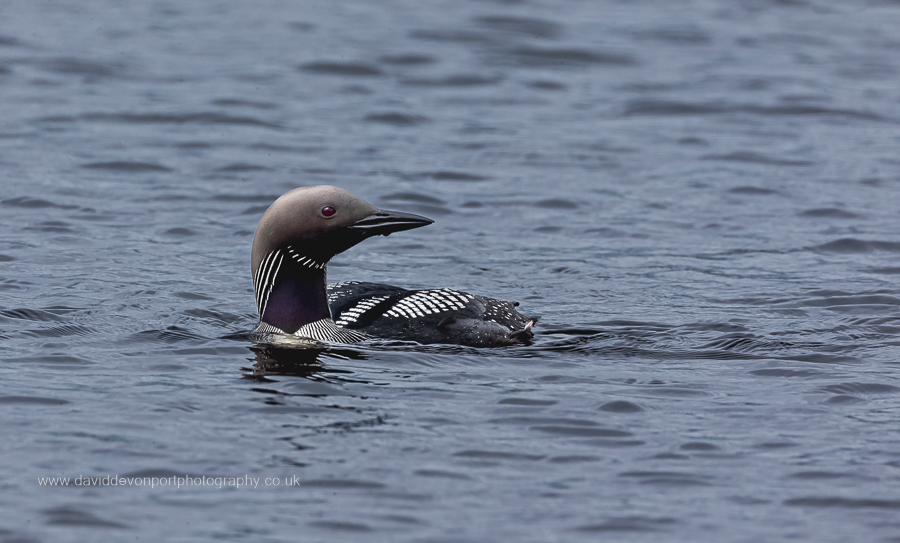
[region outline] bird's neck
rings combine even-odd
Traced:
[[[310,269],[305,267],[288,265],[278,276],[265,304],[260,320],[289,334],[293,334],[304,325],[327,318],[331,318],[326,291],[326,269]]]

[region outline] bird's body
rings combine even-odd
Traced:
[[[416,215],[378,210],[354,194],[336,187],[318,186],[293,190],[276,200],[261,219],[253,244],[252,266],[257,305],[260,317],[257,333],[285,333],[318,340],[346,343],[377,339],[454,344],[485,347],[530,343],[535,318],[526,318],[515,310],[517,304],[446,288],[419,290],[410,290],[383,284],[350,281],[326,286],[327,262],[335,255],[369,237],[424,226],[433,221]]]
[[[345,329],[361,331],[373,337],[429,343],[463,344],[473,346],[493,346],[527,342],[531,337],[531,329],[534,319],[527,319],[515,310],[517,303],[501,301],[448,288],[420,290],[409,290],[384,284],[360,282],[345,282],[327,286],[327,292],[334,322]]]

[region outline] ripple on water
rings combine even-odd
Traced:
[[[864,403],[868,402],[863,398],[855,396],[843,394],[839,394],[828,398],[821,402],[825,404],[846,405],[850,405]]]
[[[788,477],[797,479],[810,480],[823,480],[846,479],[852,479],[873,480],[873,478],[865,477],[852,473],[825,471],[799,471],[788,475]]]
[[[166,236],[175,237],[189,237],[197,235],[197,232],[188,228],[180,227],[176,227],[165,230],[162,234]]]
[[[420,78],[404,79],[399,82],[403,85],[425,87],[451,87],[451,88],[495,85],[501,82],[503,78],[499,76],[485,76],[473,74],[457,74],[444,76],[437,78]]]
[[[413,192],[398,192],[379,197],[380,199],[388,201],[401,201],[419,203],[436,205],[437,206],[442,206],[446,204],[445,201],[435,197],[424,194]]]
[[[487,43],[494,41],[489,34],[480,32],[465,30],[439,29],[423,29],[419,30],[412,30],[409,34],[411,38],[420,40],[438,42],[453,42],[466,44]]]
[[[528,398],[505,398],[497,402],[499,405],[513,405],[526,406],[541,407],[554,405],[558,403],[556,400],[547,400]]]
[[[673,26],[665,26],[646,31],[634,33],[638,39],[646,39],[657,40],[676,45],[705,45],[712,41],[710,34],[699,28],[692,26],[671,25]]]
[[[95,362],[76,356],[59,353],[38,356],[10,358],[3,358],[5,362],[23,363],[29,365],[59,368],[60,369],[79,369],[94,365]]]
[[[35,226],[26,227],[22,230],[29,230],[38,232],[57,233],[75,233],[75,229],[71,228],[72,224],[61,221],[44,221]]]
[[[677,523],[676,518],[664,517],[629,516],[631,517],[616,517],[597,524],[589,524],[577,527],[576,530],[580,532],[594,533],[615,532],[653,532],[664,531]]]
[[[518,17],[498,15],[476,17],[474,20],[478,25],[498,31],[524,35],[535,38],[548,39],[555,39],[561,36],[563,30],[563,26],[557,23],[542,19],[536,18]]]
[[[888,121],[885,117],[871,112],[813,106],[762,106],[758,105],[721,102],[709,103],[695,103],[653,99],[637,99],[627,103],[623,111],[625,116],[647,115],[656,116],[693,115],[711,115],[741,113],[746,113],[769,116],[784,116],[793,115],[800,116],[845,117],[862,120],[879,121]]]
[[[144,162],[130,161],[111,161],[109,162],[94,162],[81,165],[81,167],[86,169],[103,170],[124,173],[163,172],[169,172],[173,169],[157,164]]]
[[[37,405],[55,406],[69,404],[70,402],[66,400],[33,396],[0,396],[0,405],[28,405],[32,406]]]
[[[685,451],[700,451],[704,452],[715,451],[719,450],[719,447],[713,444],[706,442],[689,442],[681,445],[678,449]]]
[[[527,86],[535,89],[553,91],[558,91],[567,89],[569,87],[565,84],[560,82],[548,80],[539,80],[535,81],[527,82]]]
[[[466,172],[441,170],[442,171],[424,172],[422,176],[438,181],[484,181],[490,179],[490,177],[478,174],[474,174]]]
[[[429,469],[421,469],[414,472],[415,476],[434,478],[457,480],[467,481],[474,480],[470,476],[460,473],[450,471]]]
[[[226,107],[247,107],[255,109],[274,109],[278,107],[275,103],[271,102],[257,101],[232,98],[222,98],[220,99],[216,99],[211,102],[214,105]]]
[[[303,64],[298,67],[301,71],[318,74],[355,77],[370,77],[383,75],[383,72],[377,67],[369,64],[357,62],[317,61]]]
[[[789,360],[802,361],[826,364],[856,364],[861,362],[860,358],[852,356],[836,354],[821,353],[800,354],[793,354],[782,358]]]
[[[557,456],[553,457],[548,460],[550,463],[563,464],[600,461],[602,457],[591,455],[567,455],[565,456]]]
[[[275,201],[281,194],[230,194],[224,193],[212,196],[213,200],[228,202],[262,203],[270,203]]]
[[[707,477],[688,473],[667,471],[630,471],[620,473],[618,477],[631,478],[638,480],[640,484],[670,486],[711,486]]]
[[[175,326],[170,326],[162,330],[148,330],[131,334],[128,338],[134,342],[154,342],[169,343],[194,342],[208,339],[187,329]]]
[[[216,169],[217,172],[228,173],[241,173],[259,171],[271,171],[272,169],[263,165],[240,162],[226,165]]]
[[[631,432],[611,429],[576,426],[544,425],[539,426],[530,426],[529,430],[540,432],[563,437],[584,437],[595,438],[599,437],[610,438],[629,437],[633,435]]]
[[[614,66],[623,67],[634,66],[639,62],[633,57],[626,54],[603,52],[577,48],[562,48],[527,46],[519,46],[502,52],[499,58],[501,62],[524,68],[583,68],[593,66]]]
[[[858,509],[862,508],[883,509],[889,509],[891,510],[900,509],[900,500],[892,499],[857,499],[838,497],[827,497],[812,496],[788,499],[784,501],[784,504],[790,506],[826,508],[841,508]]]
[[[103,519],[84,509],[64,506],[46,509],[43,512],[46,517],[46,525],[59,526],[84,527],[98,529],[117,529],[128,528],[127,525],[119,522]]]
[[[386,485],[378,482],[353,479],[311,479],[298,482],[299,486],[310,488],[327,489],[364,490],[386,489]]]
[[[850,383],[843,383],[821,387],[820,391],[841,394],[862,394],[867,395],[890,394],[900,393],[900,387],[881,383],[865,383],[854,382]]]
[[[97,333],[96,329],[87,326],[74,324],[65,324],[63,325],[50,327],[50,328],[30,330],[24,331],[24,333],[36,337],[55,337],[78,336],[89,336]]]
[[[748,187],[736,187],[727,190],[732,194],[747,194],[753,196],[764,196],[768,194],[778,194],[778,191],[774,190],[757,187]]]
[[[125,69],[123,65],[115,63],[105,62],[101,62],[70,57],[59,57],[38,61],[36,65],[41,69],[57,74],[82,76],[87,78],[112,77],[116,77],[124,75]]]
[[[880,291],[883,293],[862,293],[858,294],[842,293],[836,293],[818,298],[814,298],[798,301],[797,305],[803,307],[820,307],[845,312],[849,309],[857,309],[864,315],[869,314],[879,306],[885,306],[889,308],[900,306],[900,297],[888,295],[894,293],[890,291]]]
[[[379,58],[379,62],[385,64],[403,66],[412,66],[430,64],[437,62],[436,58],[429,55],[414,53],[386,55]]]
[[[513,416],[491,419],[486,422],[496,424],[517,424],[521,425],[544,424],[559,424],[571,426],[598,426],[597,422],[581,419],[558,418],[550,417],[524,416]]]
[[[870,268],[863,270],[869,273],[883,275],[896,275],[900,274],[900,267],[883,267],[879,268]]]
[[[368,532],[373,531],[371,527],[365,524],[343,521],[332,521],[322,520],[320,521],[314,521],[307,523],[310,526],[324,529],[332,531],[345,532]]]
[[[245,321],[247,317],[231,313],[205,309],[190,309],[183,311],[183,314],[205,321],[225,326]]]
[[[842,219],[853,219],[860,218],[860,215],[838,208],[816,208],[802,211],[799,216],[817,218]]]
[[[0,205],[30,209],[50,208],[71,209],[77,209],[79,206],[71,205],[63,205],[54,203],[40,198],[21,197],[0,200]]]
[[[825,375],[821,372],[813,370],[799,370],[783,368],[768,368],[764,369],[755,370],[748,372],[754,375],[772,377],[809,377],[821,375]]]
[[[879,251],[886,252],[900,252],[900,242],[871,240],[864,240],[853,238],[842,238],[824,244],[811,247],[809,249],[816,252],[837,253],[870,253]]]
[[[129,124],[170,124],[179,125],[183,124],[255,126],[267,128],[282,128],[279,124],[262,120],[254,117],[230,115],[216,112],[189,112],[187,113],[89,113],[79,115],[78,119],[94,122],[105,122]]]
[[[651,386],[642,388],[642,392],[655,396],[672,397],[699,397],[710,396],[710,393],[700,390],[678,387]]]
[[[713,160],[762,164],[780,166],[812,166],[814,162],[802,160],[793,160],[771,157],[760,153],[749,151],[737,151],[726,154],[714,154],[704,155],[699,158],[702,160]],[[771,193],[775,191],[769,191],[766,193]]]
[[[212,301],[216,299],[214,298],[203,294],[188,292],[174,292],[173,295],[174,296],[181,299],[199,301],[201,300],[206,301]]]
[[[600,406],[599,409],[606,412],[617,413],[637,413],[642,412],[645,410],[638,405],[628,401],[619,400],[617,401],[611,401]]]
[[[510,452],[481,450],[463,450],[453,454],[454,457],[464,458],[478,460],[502,460],[525,461],[537,461],[545,458],[545,455],[538,455]]]
[[[558,198],[553,198],[551,199],[546,199],[537,201],[532,205],[547,209],[578,209],[578,204],[570,200]]]
[[[387,112],[367,115],[364,119],[367,122],[402,127],[409,127],[419,125],[430,122],[430,119],[424,116],[398,112]]]

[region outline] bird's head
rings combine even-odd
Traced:
[[[335,255],[344,251],[369,237],[425,226],[434,223],[431,219],[408,213],[380,210],[353,193],[338,187],[322,185],[293,189],[277,199],[262,216],[253,241],[251,265],[255,277],[262,260],[273,251],[290,247],[299,255],[322,267]]]

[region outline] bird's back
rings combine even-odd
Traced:
[[[450,289],[409,290],[384,284],[352,281],[327,285],[328,301],[335,324],[346,329],[357,330],[372,337],[426,343],[460,344],[485,347],[530,343],[533,336],[531,329],[537,319],[525,317],[516,310],[517,303],[498,300]]]

